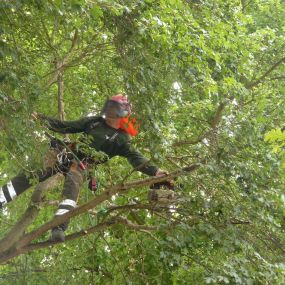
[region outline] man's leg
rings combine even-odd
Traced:
[[[33,185],[30,183],[30,179],[23,173],[21,173],[15,177],[5,185],[3,185],[0,189],[0,208],[2,207],[7,203],[13,200],[14,199]],[[40,183],[56,173],[56,171],[51,168],[47,169],[47,170],[37,173],[37,176],[39,180]]]
[[[80,189],[84,181],[83,169],[81,170],[77,163],[73,163],[70,168],[69,172],[66,175],[62,196],[63,198],[55,214],[57,216],[62,215],[68,212],[76,207],[76,203],[79,195]],[[62,224],[52,229],[52,233],[51,240],[56,241],[64,241],[65,239],[64,231],[67,229],[69,221],[67,221]]]

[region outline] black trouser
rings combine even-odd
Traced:
[[[3,185],[0,189],[0,205],[4,205],[9,202],[11,201],[25,191],[33,185],[30,182],[30,178],[28,178],[22,171],[20,174],[15,177],[5,185]],[[39,171],[36,175],[38,178],[39,182],[41,182],[45,180],[55,174],[60,170],[56,168],[49,168],[44,171]]]
[[[76,207],[76,203],[79,195],[80,187],[82,186],[84,179],[84,175],[83,171],[76,162],[72,162],[65,174],[65,181],[62,194],[62,200],[55,215],[61,215],[66,213],[72,209]],[[24,173],[20,173],[19,175],[15,177],[5,185],[0,188],[0,207],[11,201],[32,186],[28,177]],[[56,165],[56,167],[50,168],[37,174],[39,182],[41,182],[54,175],[58,172],[64,169]],[[60,226],[64,230],[67,228],[68,222],[67,222]],[[65,170],[66,172],[66,166],[64,166]]]

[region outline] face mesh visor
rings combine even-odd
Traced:
[[[105,117],[112,118],[116,118],[127,117],[131,112],[131,107],[129,103],[128,102],[120,103],[116,101],[111,100],[107,100],[109,101],[106,101],[102,110],[101,115]]]

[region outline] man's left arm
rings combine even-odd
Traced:
[[[137,170],[147,175],[152,176],[162,176],[167,174],[167,172],[162,170],[155,166],[150,164],[148,159],[142,155],[139,151],[135,150],[131,145],[129,141],[121,147],[119,155],[124,157],[127,158],[128,162]]]

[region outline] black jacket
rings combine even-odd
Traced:
[[[137,170],[146,174],[150,176],[154,176],[158,169],[157,167],[148,164],[148,159],[144,157],[141,153],[136,150],[131,146],[130,137],[127,133],[120,129],[115,129],[106,124],[105,120],[101,117],[94,116],[90,117],[83,118],[79,120],[73,121],[62,121],[54,119],[41,115],[41,118],[47,121],[50,129],[56,132],[64,134],[73,133],[79,133],[81,132],[91,137],[90,147],[95,148],[97,151],[101,151],[107,154],[111,158],[118,155],[127,158],[129,163]]]

